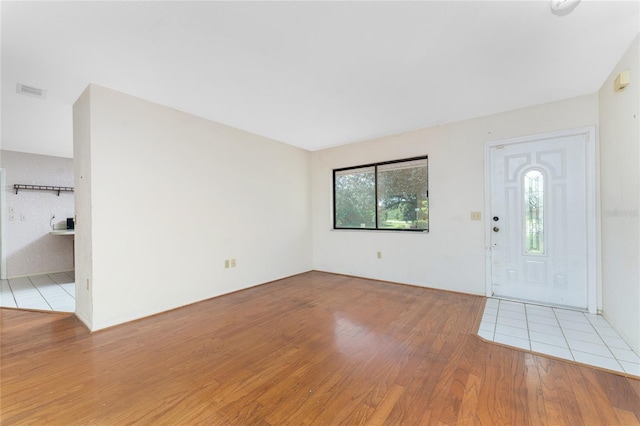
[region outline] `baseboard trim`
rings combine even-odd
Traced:
[[[27,277],[34,276],[45,275],[63,273],[75,272],[75,269],[70,269],[68,270],[62,270],[47,272],[41,272],[18,275],[15,275],[9,276],[5,279],[11,280],[9,279],[14,279]]]

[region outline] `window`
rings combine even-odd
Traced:
[[[429,230],[428,175],[427,156],[340,169],[334,170],[334,229],[353,229],[415,231],[425,232]]]
[[[544,254],[544,178],[542,173],[537,170],[531,170],[524,175],[524,212],[525,216],[524,220],[525,230],[525,253],[530,254]]]

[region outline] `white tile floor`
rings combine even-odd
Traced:
[[[0,307],[5,307],[54,311],[63,312],[75,312],[75,284],[74,271],[59,273],[16,278],[7,280],[1,280],[0,297]]]
[[[478,334],[481,338],[499,343],[619,372],[640,376],[640,358],[607,322],[603,316],[564,309],[489,298],[486,304]]]

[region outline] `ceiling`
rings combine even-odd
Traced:
[[[1,141],[3,149],[68,157],[72,157],[72,105],[90,82],[312,151],[334,146],[596,92],[639,31],[639,1],[582,1],[571,14],[560,16],[552,14],[549,1],[293,2],[44,2],[1,2]],[[17,82],[47,90],[45,100],[16,94]]]

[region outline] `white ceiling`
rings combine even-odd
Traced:
[[[1,2],[1,63],[2,149],[72,157],[72,104],[89,83],[95,83],[183,111],[310,150],[333,146],[596,92],[639,31],[639,1],[582,1],[569,16],[552,15],[549,1],[310,2]],[[16,94],[17,82],[48,90],[45,101]]]

